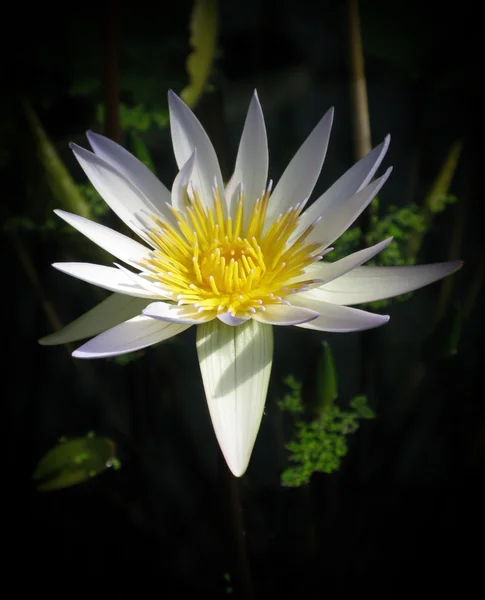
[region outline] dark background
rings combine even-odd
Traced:
[[[456,221],[465,219],[465,231],[458,251],[466,266],[455,276],[450,309],[469,306],[455,354],[442,358],[427,350],[440,283],[390,307],[391,321],[374,336],[371,388],[360,334],[329,335],[303,330],[275,330],[275,355],[266,412],[249,468],[240,485],[249,560],[258,597],[341,597],[358,590],[398,595],[406,590],[469,594],[483,569],[483,476],[485,465],[485,411],[482,385],[484,328],[481,312],[484,253],[481,182],[482,119],[481,30],[476,4],[362,0],[360,8],[373,143],[378,144],[389,131],[393,140],[383,166],[394,165],[394,172],[381,193],[382,207],[422,201],[453,140],[462,139],[465,147],[451,189],[459,200],[435,219],[417,262],[448,261]],[[238,596],[238,560],[232,536],[227,486],[205,403],[191,330],[122,367],[114,361],[73,361],[64,347],[42,348],[35,341],[52,330],[21,260],[19,237],[46,295],[52,300],[63,324],[93,306],[105,294],[51,269],[52,261],[85,259],[89,250],[80,235],[67,251],[62,234],[40,228],[49,200],[33,175],[34,161],[21,110],[21,98],[29,100],[76,181],[86,183],[68,148],[69,140],[82,144],[86,128],[102,132],[95,108],[104,101],[106,40],[111,19],[104,3],[48,5],[8,9],[1,43],[4,79],[0,117],[3,220],[29,215],[35,225],[2,232],[4,331],[4,410],[3,495],[6,502],[2,535],[8,568],[3,586],[30,586],[68,597],[80,597],[86,583],[92,595],[177,597],[201,592],[212,598]],[[253,88],[258,88],[268,128],[271,176],[277,179],[297,148],[330,105],[337,110],[326,162],[314,198],[354,162],[345,2],[247,0],[243,2],[220,2],[218,55],[211,79],[213,86],[196,109],[217,143],[223,167],[230,169]],[[285,394],[284,377],[291,373],[304,383],[304,394],[311,394],[322,339],[328,340],[335,354],[342,407],[357,393],[367,393],[378,418],[366,422],[350,440],[350,452],[335,475],[314,474],[310,486],[294,489],[279,485],[286,458],[277,434],[282,419],[276,401]],[[147,112],[165,113],[167,88],[179,92],[186,84],[185,59],[190,51],[188,25],[192,3],[182,0],[174,3],[122,2],[118,17],[120,100],[128,106],[143,105]],[[31,479],[36,464],[61,436],[85,435],[91,429],[116,441],[122,467],[67,489],[40,494]],[[168,187],[176,173],[168,129],[152,124],[141,134],[153,157],[158,175]],[[406,394],[412,376],[420,381]],[[117,225],[110,214],[102,222]]]

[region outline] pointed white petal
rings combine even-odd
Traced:
[[[166,203],[170,201],[170,192],[159,180],[142,162],[121,146],[108,138],[88,130],[87,137],[91,146],[96,154],[107,162],[123,175],[126,179],[134,184],[136,188],[158,208],[162,213],[166,213]]]
[[[307,297],[310,292],[295,294],[292,298],[292,302],[297,305],[312,309],[320,314],[318,318],[306,323],[297,326],[299,327],[330,332],[346,332],[359,331],[377,327],[386,323],[389,321],[389,316],[370,313],[362,310],[333,304],[316,300],[311,297]]]
[[[52,266],[62,272],[75,277],[84,281],[114,292],[142,298],[156,298],[158,293],[149,291],[135,284],[131,278],[126,275],[122,270],[115,268],[89,263],[71,262],[69,263],[54,263]]]
[[[144,289],[149,293],[151,298],[163,298],[164,300],[171,299],[173,295],[172,291],[167,291],[157,282],[153,282],[148,279],[141,276],[131,271],[120,264],[114,263],[117,268],[124,272],[137,287]]]
[[[327,212],[334,206],[338,206],[343,202],[364,188],[370,181],[383,160],[389,146],[390,140],[389,134],[384,141],[354,165],[343,175],[321,196],[310,206],[307,208],[301,217],[301,226],[303,231],[309,226],[320,216],[326,217]]]
[[[193,324],[199,324],[213,319],[213,316],[209,316],[204,312],[199,313],[193,307],[172,305],[162,302],[155,302],[148,305],[143,311],[144,315],[161,321],[192,325]]]
[[[73,352],[73,357],[86,359],[97,358],[104,358],[129,353],[152,345],[168,339],[182,332],[190,326],[162,322],[145,316],[137,316],[116,326],[95,337]]]
[[[283,305],[267,305],[264,307],[265,311],[258,311],[251,316],[254,320],[271,325],[277,325],[286,326],[295,325],[307,322],[317,318],[320,314],[316,311],[298,306],[291,306],[281,304]]]
[[[187,105],[170,90],[168,95],[170,114],[170,126],[175,157],[179,170],[183,167],[195,149],[197,150],[197,162],[193,174],[192,181],[202,200],[207,205],[212,205],[212,190],[215,177],[221,196],[225,193],[220,168],[215,151],[205,131],[199,121]]]
[[[303,281],[309,277],[320,280],[322,282],[319,287],[333,280],[358,267],[372,258],[384,249],[394,239],[390,237],[372,246],[356,252],[332,263],[320,261],[311,266],[304,275],[300,276],[299,280]]]
[[[141,299],[121,294],[112,294],[92,309],[56,332],[42,338],[38,341],[42,345],[53,345],[64,344],[94,336],[121,323],[126,320],[140,314],[142,310],[146,305],[148,301],[147,299]]]
[[[338,205],[334,205],[326,212],[324,217],[310,234],[307,239],[307,243],[319,242],[324,246],[330,245],[348,229],[366,208],[377,194],[388,178],[392,170],[392,166],[380,177],[353,196]],[[302,224],[300,223],[295,231],[294,238],[303,233]]]
[[[278,183],[270,199],[266,218],[270,222],[278,215],[285,212],[289,208],[309,198],[319,177],[326,153],[333,119],[334,108],[330,108],[305,141],[289,164]]]
[[[310,291],[304,294],[310,298],[342,305],[351,305],[384,299],[407,293],[427,285],[445,277],[459,269],[462,265],[461,261],[448,262],[414,266],[380,267],[359,267],[332,281]]]
[[[243,183],[244,199],[244,226],[248,222],[256,200],[264,193],[266,187],[268,174],[268,145],[264,117],[258,97],[255,90],[250,104],[240,142],[234,172],[226,188],[226,198],[230,215],[234,216],[237,205],[239,193],[239,185]]]
[[[57,209],[53,212],[96,244],[114,256],[128,264],[132,264],[137,261],[148,258],[150,250],[136,241],[107,227],[85,218],[62,210]]]
[[[186,193],[187,187],[192,177],[192,175],[196,161],[197,152],[195,148],[192,153],[177,175],[175,179],[172,187],[171,200],[173,208],[179,211],[186,209]]]
[[[153,215],[157,215],[164,220],[167,216],[159,210],[136,186],[110,164],[99,156],[75,144],[71,144],[72,151],[94,187],[114,212],[137,234],[139,228],[133,224],[135,214],[147,212]]]
[[[230,470],[237,477],[243,475],[246,470],[260,425],[263,413],[271,369],[273,349],[272,327],[257,322],[251,319],[238,327],[229,327],[216,319],[197,328],[197,347],[202,376],[212,423],[220,446]]]
[[[238,326],[247,321],[250,317],[235,317],[232,313],[228,311],[228,312],[217,315],[217,318],[223,323],[230,326]]]

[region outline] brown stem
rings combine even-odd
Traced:
[[[107,137],[119,143],[121,140],[121,129],[119,109],[119,79],[118,56],[118,32],[119,0],[110,0],[107,7],[106,24],[106,52],[105,75],[105,133]]]
[[[367,89],[364,65],[364,61],[360,25],[358,5],[358,0],[348,0],[348,22],[349,44],[349,59],[351,75],[351,94],[352,114],[354,129],[354,147],[356,159],[359,159],[366,155],[371,149],[371,138],[368,103]]]

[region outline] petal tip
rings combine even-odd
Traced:
[[[233,467],[232,466],[228,464],[228,466],[233,475],[238,478],[242,477],[245,473],[247,469],[248,465],[246,465],[242,467],[241,466]]]

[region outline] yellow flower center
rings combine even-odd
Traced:
[[[305,240],[316,224],[311,225],[294,242],[288,243],[298,224],[302,205],[294,207],[279,217],[264,231],[266,213],[270,194],[270,186],[256,202],[244,227],[244,195],[240,191],[234,219],[225,216],[222,202],[218,189],[213,189],[213,207],[204,207],[196,190],[185,197],[185,207],[181,212],[171,208],[177,224],[173,226],[155,216],[151,217],[153,225],[142,231],[155,249],[148,258],[140,263],[152,282],[156,282],[165,293],[180,306],[192,307],[199,313],[209,311],[210,316],[228,312],[237,317],[246,318],[258,310],[264,310],[265,305],[286,303],[285,296],[304,289],[316,280],[291,281],[303,274],[306,267],[320,259],[321,244],[305,244]]]

